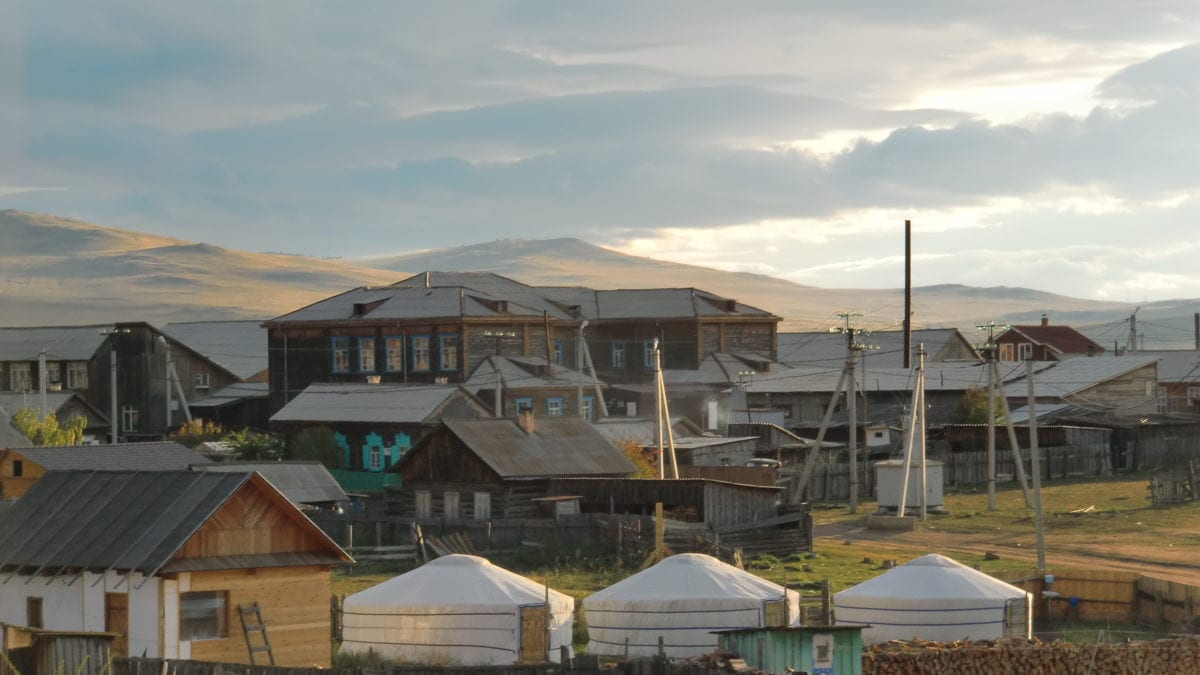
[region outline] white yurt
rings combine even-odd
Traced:
[[[385,657],[411,663],[439,665],[506,665],[521,662],[545,662],[548,628],[550,657],[557,662],[559,646],[572,644],[574,598],[550,588],[548,613],[546,586],[494,565],[484,558],[468,555],[448,555],[346,598],[343,604],[343,651],[362,654],[371,649]]]
[[[788,590],[785,603],[784,588],[706,555],[689,553],[668,557],[657,564],[588,597],[582,603],[589,633],[588,653],[607,656],[624,656],[628,645],[628,656],[649,656],[657,653],[659,637],[663,638],[665,654],[670,657],[689,657],[711,652],[719,643],[713,632],[719,630],[795,624],[799,614],[799,594]]]
[[[937,554],[929,554],[900,565],[876,577],[834,595],[834,614],[837,625],[868,625],[862,632],[863,644],[876,644],[894,640],[918,639],[945,642],[960,640],[986,640],[1009,636],[1026,637],[1030,636],[1032,617],[1032,596],[1024,590]]]

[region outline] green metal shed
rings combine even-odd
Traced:
[[[866,626],[799,626],[732,630],[719,632],[721,649],[740,655],[750,667],[781,675],[791,672],[812,675],[862,675],[862,650],[861,631]]]

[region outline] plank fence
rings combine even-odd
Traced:
[[[1035,599],[1034,616],[1039,620],[1119,621],[1179,633],[1192,633],[1200,629],[1200,587],[1189,585],[1130,572],[1093,570],[1067,572],[1063,574],[1052,573],[1053,581],[1047,585],[1045,575],[1034,572],[996,575],[1000,579],[1033,593]],[[1045,599],[1043,591],[1052,591],[1058,595]]]
[[[545,663],[541,664],[496,666],[448,666],[442,667],[403,665],[367,668],[334,668],[328,669],[266,666],[138,657],[112,659],[111,675],[715,675],[719,671],[704,663],[686,661],[674,662],[661,658],[643,659],[623,661],[601,669],[597,657],[577,656],[562,664]],[[35,675],[56,675],[52,673],[39,673]]]

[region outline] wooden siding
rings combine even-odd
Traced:
[[[237,604],[249,604],[256,601],[260,604],[277,665],[297,667],[329,667],[331,657],[329,600],[331,593],[330,571],[324,566],[219,571],[192,573],[188,591],[224,591],[228,593],[227,616],[228,638],[191,642],[191,659],[230,663],[248,663],[248,654],[237,611]]]
[[[327,545],[287,502],[279,503],[283,498],[256,488],[252,483],[247,483],[226,502],[177,553],[175,558],[194,558],[275,553],[291,553],[327,550]]]
[[[1158,407],[1157,390],[1157,363],[1154,362],[1115,378],[1110,379],[1076,393],[1063,397],[1063,400],[1083,405],[1113,407],[1125,415],[1156,412]]]
[[[699,480],[650,480],[628,479],[596,480],[582,479],[551,479],[548,494],[582,496],[581,509],[586,512],[599,513],[609,512],[643,514],[652,513],[656,502],[662,502],[670,518],[687,522],[703,522],[717,526],[748,522],[745,518],[767,518],[775,516],[779,491],[766,488],[719,483]]]
[[[763,321],[759,322],[722,322],[723,351],[730,352],[752,352],[770,356],[773,360],[776,355],[775,345],[777,324],[772,321]]]
[[[443,428],[432,433],[425,441],[410,451],[411,455],[398,470],[405,482],[412,481],[449,481],[476,484],[498,484],[500,480],[499,476],[447,429]]]
[[[502,484],[451,482],[406,481],[402,488],[391,488],[387,490],[387,509],[389,514],[405,518],[411,518],[423,524],[469,522],[474,522],[476,493],[488,493],[490,497],[491,520],[500,519],[529,518],[536,516],[537,508],[532,499],[546,496],[546,481],[515,481]],[[428,518],[416,519],[415,494],[418,490],[430,492],[431,512]],[[445,492],[457,492],[459,496],[459,508],[457,516],[445,514]]]
[[[0,454],[0,500],[10,500],[22,497],[45,473],[44,468],[32,462],[16,451],[9,450]],[[22,464],[22,476],[13,476],[13,464],[19,460]]]

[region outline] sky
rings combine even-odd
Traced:
[[[974,2],[965,0],[822,2],[776,1],[436,2],[206,2],[11,0],[0,29],[0,205],[248,250],[354,257],[406,252],[510,238],[574,237],[629,253],[773,276],[824,287],[897,287],[903,285],[903,220],[914,221],[915,283],[1026,286],[1085,298],[1140,301],[1200,295],[1200,3],[1117,0]]]

